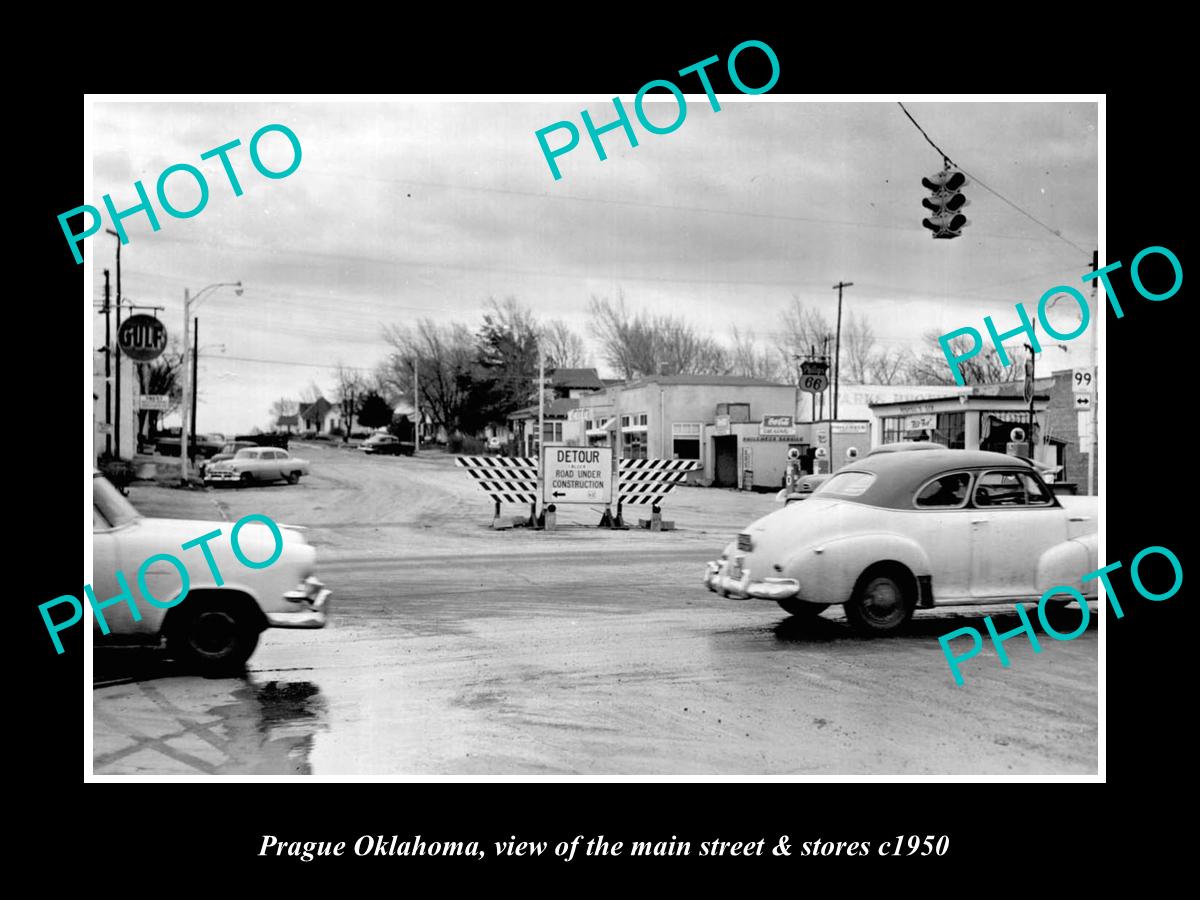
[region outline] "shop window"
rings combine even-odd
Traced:
[[[647,458],[647,454],[646,437],[644,433],[634,432],[625,435],[623,442],[623,456],[627,459],[643,459]]]
[[[683,460],[700,460],[700,443],[699,439],[691,439],[675,438],[673,441],[673,458]]]

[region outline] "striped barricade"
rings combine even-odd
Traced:
[[[622,459],[619,464],[617,491],[618,501],[616,518],[614,524],[618,527],[623,527],[622,506],[626,504],[637,505],[651,504],[654,508],[679,484],[685,482],[689,472],[697,470],[702,466],[698,460],[638,459]],[[656,509],[652,516],[651,522],[659,522],[659,514]]]
[[[536,512],[538,484],[538,464],[536,458],[526,457],[478,456],[456,456],[456,464],[465,468],[478,485],[496,504],[492,526],[495,527],[500,515],[501,504],[530,504],[532,521]]]

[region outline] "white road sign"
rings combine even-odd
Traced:
[[[1092,409],[1093,397],[1092,393],[1074,393],[1074,406],[1077,411],[1086,411]]]
[[[581,447],[547,446],[542,449],[543,497],[544,503],[610,503],[612,499],[612,449],[605,447]]]
[[[1094,394],[1095,390],[1095,381],[1091,368],[1079,368],[1072,371],[1072,389],[1077,394]]]
[[[166,411],[170,405],[170,397],[166,395],[141,394],[139,397],[139,408],[143,410],[151,410]]]

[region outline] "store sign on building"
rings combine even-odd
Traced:
[[[764,437],[769,436],[796,436],[796,428],[792,416],[778,415],[776,416],[765,416],[760,424],[759,435]]]
[[[167,411],[170,407],[170,397],[165,395],[140,394],[138,406],[141,410],[152,411]]]
[[[905,417],[904,423],[904,431],[912,431],[935,430],[937,426],[936,422],[937,418],[936,414],[924,414]]]
[[[730,435],[730,415],[716,415],[713,434],[719,436]]]
[[[869,423],[865,422],[836,422],[832,424],[832,432],[838,434],[865,434],[869,432]]]

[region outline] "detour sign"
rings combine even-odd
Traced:
[[[612,498],[612,449],[607,447],[579,447],[547,446],[542,449],[543,499],[544,503],[610,503]]]

